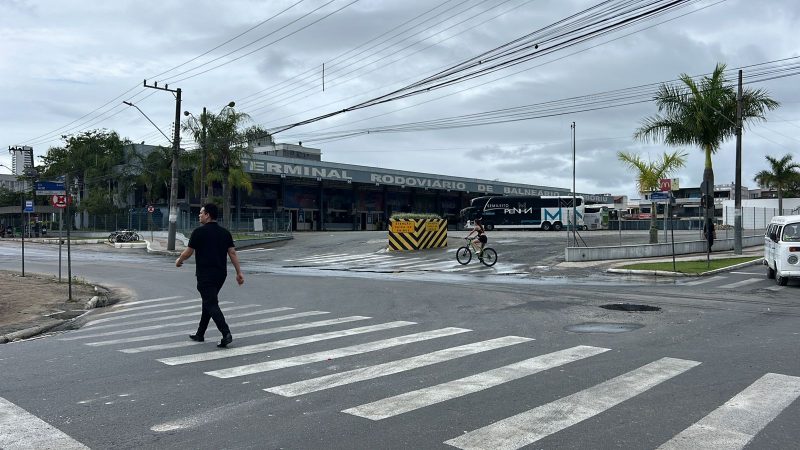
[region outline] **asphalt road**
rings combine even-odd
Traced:
[[[607,276],[599,267],[559,268],[560,237],[537,233],[519,236],[494,232],[491,238],[501,257],[495,268],[456,264],[451,249],[420,254],[386,254],[379,233],[299,233],[294,241],[240,252],[247,280],[241,288],[230,280],[220,295],[235,338],[226,351],[213,346],[219,334],[211,328],[204,343],[188,342],[199,312],[192,265],[175,269],[172,258],[133,251],[112,252],[106,247],[73,247],[73,274],[130,288],[140,303],[92,313],[83,329],[0,347],[0,447],[14,448],[9,439],[37,436],[47,444],[62,448],[338,448],[654,448],[795,448],[800,439],[800,360],[797,349],[800,320],[796,282],[778,288],[757,265],[702,280]],[[57,247],[26,245],[26,270],[56,273]],[[1,269],[18,269],[18,247],[6,242],[0,245]],[[658,311],[632,313],[601,308],[622,302],[659,307]]]

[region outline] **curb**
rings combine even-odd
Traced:
[[[605,271],[608,273],[638,275],[666,276],[673,277],[696,277],[712,275],[753,265],[759,265],[763,264],[763,257],[752,261],[742,263],[722,268],[699,273],[684,273],[668,271],[642,270],[620,269],[610,268]]]

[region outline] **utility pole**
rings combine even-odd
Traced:
[[[176,98],[176,105],[174,127],[173,149],[169,208],[169,217],[167,251],[174,251],[177,227],[177,218],[178,214],[177,207],[179,161],[180,139],[180,124],[181,102],[181,89],[169,89],[167,84],[163,87],[158,87],[157,82],[152,85],[148,85],[146,80],[144,80],[143,87],[172,92]]]
[[[573,241],[573,245],[577,246],[577,242],[576,233],[577,224],[576,191],[576,145],[575,138],[576,126],[574,120],[571,125],[572,131],[573,157],[573,179],[572,194],[573,214],[572,221]]]
[[[742,223],[741,187],[742,153],[742,111],[743,107],[742,92],[742,72],[741,68],[738,73],[737,109],[736,110],[736,150],[735,173],[735,210],[734,233],[734,254],[738,255],[742,255],[742,240],[743,236]]]
[[[201,167],[201,186],[200,193],[201,207],[206,203],[206,187],[205,183],[206,173],[207,138],[206,124],[207,118],[207,108],[203,106],[203,112],[201,118],[202,133],[201,140],[202,138]]]

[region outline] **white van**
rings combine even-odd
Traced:
[[[785,286],[790,278],[800,278],[800,215],[792,215],[790,216],[776,216],[772,218],[766,230],[764,239],[765,245],[764,261],[767,266],[767,278],[775,279],[778,285]]]

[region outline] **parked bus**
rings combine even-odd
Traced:
[[[585,206],[583,219],[584,221],[585,229],[592,230],[606,230],[609,226],[609,209],[607,206],[593,205]]]
[[[584,220],[584,199],[580,196],[575,197],[576,201],[575,212],[577,216],[577,221],[573,219],[573,196],[484,196],[472,199],[471,206],[463,209],[460,214],[466,221],[467,228],[472,228],[472,222],[480,212],[484,226],[487,230],[498,229],[526,229],[559,230],[574,224],[580,229],[585,229]]]

